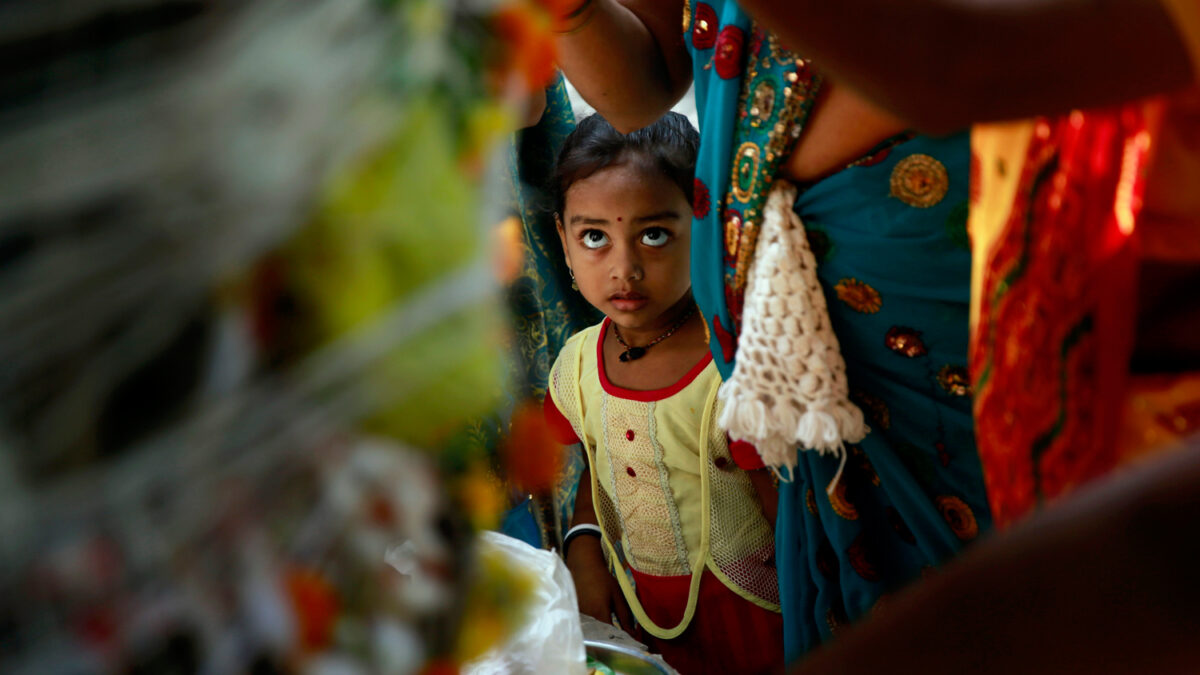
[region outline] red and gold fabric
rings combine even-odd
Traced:
[[[1200,427],[1200,372],[1133,373],[1130,366],[1136,345],[1147,337],[1139,324],[1139,280],[1157,264],[1200,265],[1200,204],[1195,187],[1200,176],[1200,87],[1189,91],[1117,107],[977,127],[973,132],[970,232],[973,254],[971,374],[974,385],[978,443],[994,519],[1003,527],[1076,487],[1168,446]],[[1200,54],[1200,4],[1193,0],[1165,0],[1194,54]]]

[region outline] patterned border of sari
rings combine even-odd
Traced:
[[[712,308],[713,315],[705,317],[716,340],[711,342],[714,358],[724,379],[732,372],[747,272],[754,253],[767,194],[783,160],[788,157],[807,119],[823,79],[810,63],[785,49],[777,39],[748,18],[733,2],[721,4],[720,16],[710,3],[687,3],[683,24],[684,39],[691,44],[696,68],[714,71],[718,76],[694,79],[703,135],[694,192],[693,270],[723,269],[722,275],[693,273],[693,290],[701,307]],[[705,126],[704,119],[735,119],[733,126]]]
[[[1152,122],[1142,104],[1038,119],[1025,125],[982,126],[975,131],[972,182],[984,191],[972,193],[971,233],[977,256],[975,314],[970,364],[976,395],[977,438],[994,518],[1001,525],[1010,524],[1044,502],[1112,469],[1118,463],[1116,446],[1133,336],[1138,252],[1135,223],[1141,204]]]
[[[572,288],[551,212],[553,202],[548,189],[560,146],[576,124],[562,74],[546,90],[546,110],[537,124],[512,136],[508,154],[508,171],[510,179],[510,203],[522,221],[524,251],[522,272],[509,288],[507,297],[514,335],[513,356],[514,397],[519,400],[544,398],[551,365],[569,336],[599,321],[602,316]],[[559,547],[573,508],[575,492],[584,463],[581,454],[567,451],[562,474],[549,496],[525,497],[508,512],[501,530],[542,548]],[[497,419],[480,423],[492,443],[507,430],[507,422]]]

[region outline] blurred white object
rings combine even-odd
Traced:
[[[396,675],[411,675],[420,671],[427,657],[426,649],[419,636],[411,627],[388,617],[377,619],[371,630],[374,663],[380,672]]]
[[[590,616],[581,613],[580,617],[585,649],[589,657],[599,661],[619,672],[631,675],[635,673],[653,673],[657,675],[678,675],[678,672],[668,665],[661,655],[650,653],[648,647],[617,626],[602,622]]]
[[[494,532],[485,532],[478,536],[477,545],[482,549],[491,549],[502,554],[511,563],[529,573],[536,581],[527,610],[527,620],[507,641],[462,668],[463,675],[532,675],[546,673],[569,675],[583,675],[586,671],[586,659],[574,585],[570,574],[562,560],[553,552],[535,548],[517,539]]]

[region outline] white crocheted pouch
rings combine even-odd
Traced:
[[[733,374],[718,391],[724,406],[719,421],[733,439],[753,443],[767,466],[786,469],[789,477],[798,460],[797,448],[835,455],[845,462],[845,444],[861,441],[869,430],[860,409],[849,401],[845,363],[830,322],[827,306],[816,272],[816,262],[799,217],[792,211],[797,189],[786,181],[776,180],[769,194],[754,256],[748,271],[741,328]],[[841,468],[829,487],[836,485]]]

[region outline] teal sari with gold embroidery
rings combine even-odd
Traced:
[[[969,142],[966,132],[945,138],[910,136],[893,139],[849,167],[800,191],[794,207],[806,227],[834,328],[846,363],[852,398],[863,410],[872,429],[864,440],[850,447],[845,473],[830,496],[825,493],[838,469],[838,459],[802,451],[792,481],[781,483],[775,545],[785,626],[786,658],[790,663],[833,635],[839,627],[866,616],[884,597],[951,557],[991,526],[973,431],[967,361],[970,255],[966,232]],[[746,277],[769,185],[801,132],[822,79],[811,64],[782,48],[733,2],[688,0],[683,35],[692,56],[701,138],[694,207],[692,276],[694,293],[708,323],[714,359],[725,378],[732,373]]]
[[[513,135],[507,158],[511,189],[510,203],[522,221],[524,252],[522,272],[506,291],[514,335],[514,398],[543,398],[550,368],[566,340],[580,330],[597,323],[603,316],[572,288],[551,211],[550,180],[563,141],[576,125],[562,75],[546,90],[546,109],[537,124]],[[575,492],[584,463],[581,453],[567,453],[563,474],[549,499],[522,498],[506,513],[500,531],[542,548],[556,548],[573,510]],[[496,418],[493,437],[501,436],[506,425]]]

